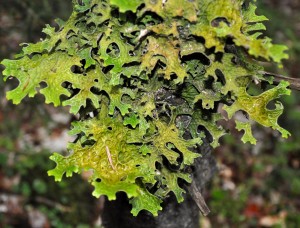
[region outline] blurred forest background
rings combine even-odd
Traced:
[[[27,98],[18,106],[13,105],[5,99],[5,91],[15,86],[16,80],[5,84],[0,78],[0,227],[100,227],[101,223],[100,215],[103,207],[103,198],[97,199],[90,195],[93,189],[85,180],[85,175],[75,175],[58,183],[47,176],[47,171],[56,165],[48,159],[52,151],[66,153],[65,148],[67,141],[71,140],[67,134],[72,116],[63,108],[55,108],[51,105],[45,105],[42,95],[32,99]],[[240,141],[241,133],[236,131],[234,135],[223,137],[221,146],[213,152],[216,159],[219,171],[207,186],[204,194],[212,213],[207,217],[201,217],[201,227],[279,227],[296,228],[300,227],[300,92],[293,91],[292,96],[281,99],[286,108],[284,114],[280,119],[281,124],[293,134],[288,140],[282,140],[276,132],[256,125],[254,133],[259,140],[256,146],[244,144]],[[44,36],[41,31],[45,24],[55,25],[54,18],[67,19],[71,12],[71,0],[0,0],[0,59],[11,58],[21,50],[20,43],[27,42],[35,42]],[[271,20],[266,23],[268,29],[267,34],[274,39],[274,43],[281,43],[288,46],[290,59],[285,61],[283,69],[278,69],[270,63],[265,66],[268,71],[275,72],[294,77],[300,77],[299,69],[300,63],[300,0],[262,0],[258,2],[259,7],[258,12],[267,16]],[[233,122],[229,122],[227,127],[234,128]]]

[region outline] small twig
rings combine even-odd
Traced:
[[[109,149],[107,145],[106,147],[106,151],[109,162],[113,170],[116,170],[115,166],[113,164],[111,154]]]
[[[282,75],[269,72],[263,71],[259,71],[259,73],[263,74],[265,76],[270,76],[274,78],[274,82],[278,83],[283,80],[288,81],[290,84],[290,86],[289,86],[291,89],[298,90],[300,91],[300,79],[298,78],[287,77]]]
[[[142,41],[140,40],[143,39],[147,34],[148,36],[148,34],[150,31],[146,29],[142,29],[140,32],[139,36],[137,38],[138,41]]]
[[[199,208],[201,212],[204,216],[207,216],[210,212],[210,210],[207,205],[200,191],[196,185],[194,181],[193,181],[189,187],[188,186],[188,190],[191,196]]]

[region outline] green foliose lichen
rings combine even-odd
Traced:
[[[246,91],[252,80],[268,82],[259,73],[262,69],[258,61],[273,61],[281,65],[281,60],[287,58],[286,46],[273,44],[270,38],[264,36],[261,31],[265,29],[263,23],[267,18],[256,14],[256,7],[253,1],[231,0],[179,0],[158,1],[154,0],[85,0],[80,3],[73,1],[73,13],[67,21],[57,20],[58,30],[48,25],[43,31],[46,35],[45,39],[35,44],[23,44],[22,52],[16,56],[16,60],[4,60],[0,63],[6,67],[3,72],[4,80],[14,76],[19,82],[18,86],[7,93],[7,98],[17,104],[27,96],[32,97],[39,92],[45,96],[45,103],[70,107],[70,113],[79,115],[79,120],[72,123],[70,134],[76,136],[76,140],[68,145],[70,155],[65,157],[55,152],[50,158],[58,165],[47,173],[60,181],[64,175],[68,177],[86,170],[92,170],[90,181],[94,188],[93,196],[105,195],[111,200],[116,199],[116,193],[122,191],[126,193],[132,205],[132,214],[136,215],[142,210],[147,210],[155,215],[162,209],[160,205],[163,199],[171,193],[175,195],[179,203],[183,201],[184,187],[179,182],[189,184],[192,180],[186,168],[193,165],[195,159],[201,156],[201,152],[197,148],[204,142],[216,148],[225,131],[219,124],[221,119],[228,119],[221,110],[225,110],[231,119],[237,111],[243,111],[250,119],[246,122],[236,121],[236,129],[244,131],[243,142],[257,143],[251,132],[251,124],[255,122],[280,132],[284,138],[290,134],[278,125],[277,121],[283,110],[281,103],[277,102],[275,109],[269,110],[267,104],[279,97],[290,93],[287,82],[282,82],[277,86],[256,96],[251,95]],[[87,116],[88,112],[94,112],[93,117]]]

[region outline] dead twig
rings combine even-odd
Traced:
[[[107,145],[106,147],[106,151],[109,162],[113,170],[116,170],[115,166],[113,164],[111,154],[109,149]]]
[[[287,77],[283,75],[273,73],[264,71],[260,71],[258,72],[265,76],[273,77],[273,81],[278,84],[280,81],[284,80],[289,82],[290,84],[289,88],[290,87],[292,89],[300,91],[300,79],[298,78]]]
[[[199,208],[201,212],[204,216],[207,216],[210,212],[210,210],[207,205],[201,193],[201,192],[196,185],[194,181],[193,181],[189,187],[188,185],[188,190],[191,196]]]

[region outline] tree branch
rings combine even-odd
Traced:
[[[263,74],[265,76],[270,76],[274,78],[274,82],[277,83],[278,83],[282,80],[288,81],[290,84],[290,86],[289,86],[291,89],[300,91],[300,80],[299,78],[295,78],[287,77],[282,75],[269,72],[263,71],[259,71],[259,73]]]

